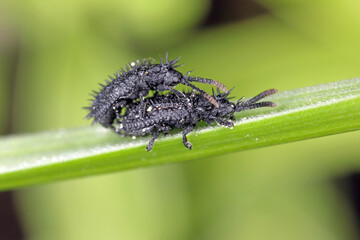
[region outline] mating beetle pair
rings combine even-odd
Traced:
[[[233,127],[234,113],[247,110],[263,107],[275,107],[276,105],[272,102],[257,102],[269,95],[275,94],[278,91],[274,89],[267,90],[252,98],[246,101],[239,100],[236,104],[230,102],[228,97],[230,93],[224,85],[214,80],[203,78],[191,77],[187,74],[183,75],[174,68],[181,65],[174,65],[178,62],[179,58],[169,61],[167,53],[165,63],[160,59],[161,64],[154,64],[146,60],[133,62],[127,67],[127,71],[121,70],[121,74],[115,74],[115,79],[111,78],[111,82],[107,82],[106,86],[102,85],[102,89],[99,93],[95,92],[94,99],[91,106],[86,108],[91,112],[86,116],[89,118],[94,118],[94,122],[98,122],[105,127],[110,127],[113,131],[122,136],[140,136],[150,134],[154,135],[146,148],[147,151],[151,151],[155,141],[161,132],[167,134],[172,128],[179,128],[183,129],[183,143],[189,150],[193,147],[187,140],[186,135],[193,130],[199,121],[204,121],[208,124],[217,123],[231,128]],[[217,94],[210,95],[189,82],[197,82],[210,84],[217,87]],[[173,88],[178,84],[182,84],[192,88],[193,92],[181,92]],[[151,97],[147,97],[150,90],[155,90],[155,94]],[[160,93],[167,90],[171,92],[162,96]],[[126,108],[124,113],[121,108]],[[226,92],[221,94],[220,90]]]

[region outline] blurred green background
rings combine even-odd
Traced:
[[[232,95],[249,97],[269,88],[285,90],[359,77],[360,29],[360,0],[291,0],[242,0],[212,1],[136,0],[76,1],[2,0],[0,4],[0,134],[20,133],[87,125],[91,123],[83,119],[87,112],[80,108],[88,105],[89,91],[98,88],[97,84],[129,62],[138,58],[151,57],[157,59],[167,51],[172,59],[182,55],[183,72],[194,70],[193,75],[217,79],[230,88],[236,86]],[[354,176],[360,169],[359,132],[344,134],[244,152],[213,158],[104,175],[32,187],[12,192],[24,239],[128,239],[315,239],[359,239],[358,217],[342,183],[349,175]]]

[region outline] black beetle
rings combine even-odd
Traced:
[[[193,92],[183,93],[190,101],[190,105],[182,101],[179,101],[177,96],[173,94],[169,94],[163,95],[157,94],[144,100],[145,110],[145,114],[142,113],[143,106],[138,102],[130,106],[123,115],[115,128],[115,132],[122,136],[140,136],[152,134],[153,136],[146,148],[147,151],[151,151],[155,141],[161,132],[167,134],[171,129],[178,128],[183,129],[183,144],[190,150],[192,147],[191,143],[187,141],[186,135],[193,130],[198,122],[203,121],[211,125],[214,121],[221,125],[232,128],[235,124],[230,120],[234,120],[233,113],[263,107],[275,107],[276,105],[272,102],[267,101],[263,102],[257,102],[270,95],[277,93],[277,89],[272,89],[265,91],[254,97],[246,101],[238,100],[236,104],[229,101],[228,96],[232,90],[226,93],[220,93],[219,88],[217,94],[213,93],[213,97],[220,106],[216,107],[208,101],[204,95]]]

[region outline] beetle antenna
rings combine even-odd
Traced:
[[[272,102],[268,101],[262,102],[256,102],[270,95],[272,95],[278,92],[279,91],[275,89],[271,89],[266,91],[265,91],[252,98],[247,101],[243,102],[242,103],[240,98],[236,104],[235,111],[238,112],[246,110],[254,109],[262,107],[276,107],[276,104]]]
[[[276,89],[271,89],[267,90],[263,92],[262,92],[256,96],[252,98],[247,101],[246,102],[246,103],[251,104],[256,102],[266,97],[274,94],[278,92],[278,90]]]
[[[191,81],[202,83],[209,84],[215,86],[221,90],[225,92],[229,92],[228,91],[225,85],[215,80],[203,78],[196,77],[192,78],[194,77],[188,77],[188,80]]]
[[[184,84],[194,89],[200,93],[211,103],[217,108],[219,108],[219,105],[215,99],[210,95],[204,91],[198,88],[192,84],[188,83],[186,83]]]

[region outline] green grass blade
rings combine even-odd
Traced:
[[[258,109],[236,114],[237,120],[234,129],[215,126],[208,127],[202,126],[188,136],[193,145],[193,150],[188,150],[183,146],[181,134],[177,132],[165,137],[161,137],[156,143],[152,152],[146,152],[145,147],[150,137],[138,138],[134,140],[130,138],[122,138],[101,127],[87,127],[75,129],[67,129],[51,132],[4,137],[0,139],[0,190],[5,190],[58,180],[121,170],[200,158],[248,149],[256,148],[352,131],[360,129],[360,78],[289,91],[285,91],[267,98],[277,104],[277,108]]]

